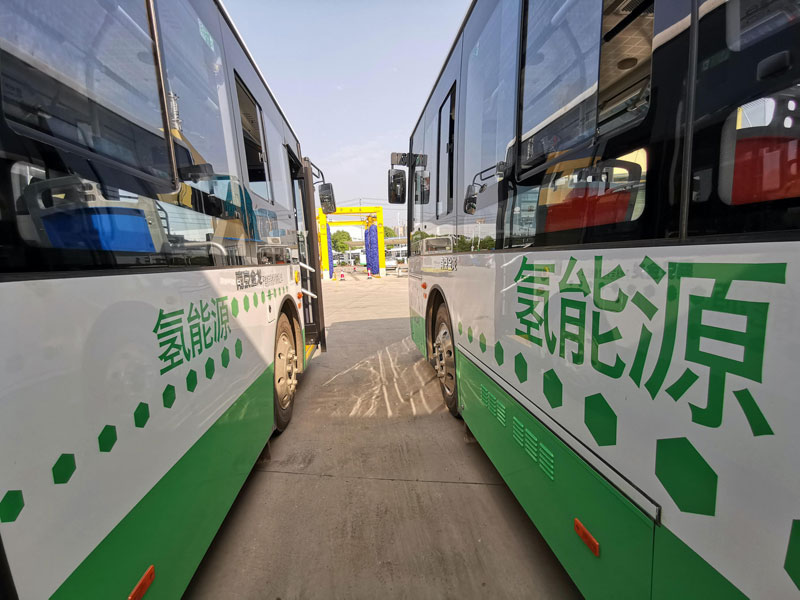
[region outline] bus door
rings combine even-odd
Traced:
[[[309,346],[319,345],[324,352],[326,349],[319,265],[319,255],[313,180],[309,160],[301,162],[289,151],[289,160],[292,179],[292,187],[296,218],[299,270],[303,292],[303,308],[305,327],[305,343]]]

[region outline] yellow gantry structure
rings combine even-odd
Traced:
[[[317,218],[318,228],[318,237],[320,245],[320,265],[322,278],[329,278],[330,257],[328,253],[328,246],[327,225],[336,226],[352,226],[363,227],[365,231],[374,223],[377,227],[377,235],[379,266],[379,273],[372,274],[378,276],[386,276],[384,232],[383,207],[346,207],[338,208],[334,213],[326,214],[318,208]],[[340,221],[335,217],[350,217]],[[361,217],[354,220],[353,217]]]

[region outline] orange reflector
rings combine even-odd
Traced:
[[[595,556],[599,557],[599,544],[596,540],[579,520],[575,517],[574,522],[574,530]]]
[[[297,306],[299,310],[302,306],[301,302],[298,302],[297,305]]]
[[[424,299],[428,298],[427,297],[427,293],[424,293],[423,296]]]
[[[297,295],[298,300],[303,298],[303,294],[302,292],[298,292]]]
[[[424,281],[421,285],[422,289],[427,289],[427,285]]]
[[[129,595],[127,600],[141,600],[144,595],[154,580],[154,567],[152,564],[146,571]]]

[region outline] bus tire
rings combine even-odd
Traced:
[[[446,306],[443,302],[437,309],[434,325],[432,345],[434,358],[434,365],[441,389],[444,402],[451,414],[456,417],[460,417],[455,364],[455,350],[450,317]]]
[[[275,427],[278,432],[284,431],[292,418],[294,399],[297,385],[298,359],[295,349],[295,343],[293,329],[290,321],[285,313],[281,313],[277,323],[274,357],[274,403]]]

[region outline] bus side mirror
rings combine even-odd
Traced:
[[[406,195],[406,173],[401,169],[390,169],[388,173],[388,200],[390,204],[404,204]]]
[[[336,213],[336,207],[333,188],[332,184],[328,183],[322,183],[319,188],[319,197],[322,210],[324,214]]]
[[[464,212],[471,215],[475,214],[477,207],[478,194],[485,190],[486,185],[475,184],[471,184],[467,186],[464,203]]]

